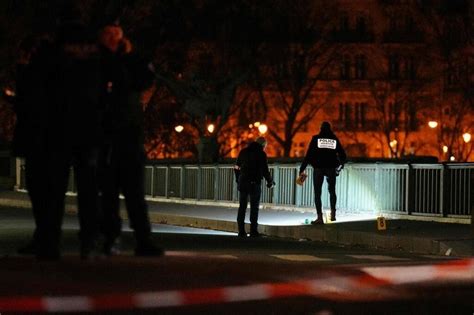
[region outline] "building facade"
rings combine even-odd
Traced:
[[[469,136],[474,133],[474,107],[472,99],[473,67],[472,30],[466,20],[472,20],[472,5],[468,2],[398,0],[400,1],[367,0],[361,1],[339,0],[337,15],[332,19],[326,40],[331,46],[325,59],[325,65],[314,71],[309,71],[308,78],[312,78],[311,90],[307,99],[296,114],[295,126],[304,119],[310,119],[292,134],[291,149],[286,151],[276,138],[284,139],[288,132],[284,127],[289,115],[281,113],[304,93],[303,88],[298,95],[290,92],[284,96],[278,88],[267,87],[265,93],[269,109],[263,122],[268,126],[268,134],[271,140],[268,149],[269,156],[281,156],[300,157],[304,155],[312,135],[316,134],[322,121],[330,121],[350,157],[375,157],[396,158],[411,156],[435,156],[441,161],[474,161],[473,142]],[[249,136],[254,137],[258,132],[253,125]],[[278,105],[285,102],[286,107]],[[235,150],[230,154],[235,157]]]

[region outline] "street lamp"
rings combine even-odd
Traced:
[[[266,124],[260,124],[258,127],[258,129],[261,134],[265,134],[268,130],[268,128]]]
[[[462,136],[465,143],[469,143],[471,139],[471,134],[467,132],[462,135]]]
[[[433,129],[437,127],[438,126],[438,122],[436,121],[429,121],[428,124],[429,127]]]
[[[444,145],[442,148],[443,152],[446,153],[448,152],[448,146]]]
[[[184,129],[185,128],[181,125],[177,125],[176,127],[175,125],[175,131],[179,133],[181,133]]]
[[[214,132],[215,128],[214,124],[209,124],[207,127],[208,132],[212,134]]]

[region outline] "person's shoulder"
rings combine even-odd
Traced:
[[[240,150],[239,155],[245,154],[248,150],[248,147],[244,147],[244,148]]]

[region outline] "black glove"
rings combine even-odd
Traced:
[[[267,188],[272,188],[277,184],[273,181],[271,182],[267,182],[267,185],[266,183]]]

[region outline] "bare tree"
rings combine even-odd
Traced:
[[[434,99],[433,120],[438,121],[437,132],[437,148],[440,157],[446,160],[451,158],[461,161],[468,161],[473,151],[472,142],[467,144],[462,134],[474,131],[474,118],[473,86],[474,80],[472,71],[474,63],[473,38],[472,34],[473,5],[468,1],[444,1],[435,6],[420,6],[426,27],[432,35],[432,39],[430,48],[432,59],[440,67],[437,67],[438,75],[437,89],[439,92]]]
[[[420,116],[423,109],[427,106],[425,94],[423,90],[423,83],[417,82],[406,82],[383,80],[370,81],[370,89],[374,105],[374,110],[375,118],[378,123],[378,132],[374,134],[379,140],[383,147],[387,148],[390,153],[390,157],[399,158],[407,154],[414,154],[417,148],[411,146],[411,137],[416,130],[417,132],[419,125],[419,120],[423,120]],[[419,142],[418,146],[424,145]]]
[[[159,71],[158,78],[163,83],[173,92],[181,106],[181,110],[187,114],[189,123],[195,130],[199,138],[198,147],[200,161],[216,162],[218,158],[225,156],[232,148],[228,147],[228,138],[232,133],[230,117],[236,114],[240,108],[245,107],[248,99],[242,91],[237,96],[236,91],[248,78],[248,72],[247,67],[249,55],[246,41],[240,37],[251,26],[245,24],[243,16],[251,14],[249,7],[252,1],[242,1],[231,5],[216,1],[207,1],[196,7],[192,25],[195,29],[189,30],[193,35],[187,47],[183,65],[179,72],[175,71]],[[214,128],[208,129],[211,124]]]
[[[269,39],[258,45],[255,69],[255,87],[259,92],[259,101],[273,119],[269,124],[274,127],[269,129],[269,133],[283,149],[283,155],[287,157],[291,156],[291,149],[295,135],[305,127],[325,104],[329,98],[315,100],[313,93],[316,84],[321,80],[326,69],[336,54],[338,46],[328,41],[333,19],[337,17],[337,9],[335,5],[325,1],[278,1],[272,8],[271,14],[266,12],[269,16]]]

